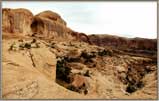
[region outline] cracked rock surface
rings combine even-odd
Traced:
[[[83,42],[62,42],[52,41],[48,42],[43,40],[37,39],[25,39],[21,40],[17,39],[12,39],[8,40],[3,38],[3,47],[2,64],[3,68],[2,75],[2,84],[3,98],[24,99],[34,99],[57,98],[72,98],[79,99],[83,98],[88,99],[102,98],[111,99],[135,99],[155,99],[157,94],[156,90],[157,90],[156,86],[157,82],[156,64],[153,59],[126,55],[115,54],[112,49],[107,49],[93,45],[88,44]],[[38,47],[34,45],[38,43]]]

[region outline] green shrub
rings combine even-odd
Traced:
[[[135,92],[137,89],[138,88],[134,85],[128,84],[127,89],[126,87],[126,92],[131,93]]]
[[[82,52],[81,57],[85,58],[86,59],[90,59],[96,57],[96,55],[94,54],[89,54],[85,52]]]
[[[80,58],[76,58],[64,57],[64,60],[68,62],[79,62],[80,60]]]
[[[36,44],[35,42],[36,48],[40,48],[40,46],[37,42]]]
[[[24,48],[24,44],[20,44],[19,46],[20,50],[24,50],[25,46]]]
[[[74,91],[80,93],[80,89],[75,87],[71,85],[66,88],[72,91]]]
[[[32,48],[31,47],[31,44],[27,43],[25,43],[24,47],[28,49]]]
[[[137,85],[138,88],[143,88],[144,87],[144,83],[141,81],[139,81]]]
[[[55,43],[51,43],[50,47],[53,48],[55,48]]]
[[[93,63],[93,60],[91,59],[87,59],[83,62],[86,63]]]
[[[112,56],[112,52],[111,52],[107,50],[106,52],[105,48],[103,51],[98,52],[99,57],[100,56],[104,56],[109,55],[107,56]]]
[[[64,65],[66,64],[64,60],[60,60],[62,61],[57,61],[56,68],[56,73],[57,77],[56,75],[57,79],[59,79],[69,83],[70,79],[69,81],[69,77],[68,77],[71,71],[71,68],[70,68]]]
[[[84,91],[85,96],[87,93],[88,95],[88,90],[86,88]]]
[[[132,93],[136,91],[136,90],[144,87],[144,83],[141,81],[140,81],[136,84],[129,83],[126,89],[126,90],[128,93]]]
[[[87,54],[89,53],[83,52],[82,52],[80,57],[83,57],[85,59],[84,62],[85,63],[93,63],[92,57],[93,58],[97,57],[96,56],[95,54],[91,53]]]
[[[14,46],[15,48],[15,43],[11,44],[11,45],[8,50],[10,51],[13,50]]]
[[[88,69],[84,75],[85,76],[90,77],[90,74]]]
[[[33,39],[31,43],[36,43],[36,39]]]

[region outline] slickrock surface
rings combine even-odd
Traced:
[[[104,37],[101,42],[99,36],[88,36],[83,33],[76,32],[69,28],[67,26],[66,22],[57,13],[50,11],[45,11],[34,16],[33,16],[31,12],[25,9],[3,9],[3,24],[2,57],[2,98],[5,99],[157,99],[157,46],[155,41],[147,39],[142,40],[134,39],[135,41],[125,39],[121,40],[115,36],[110,38]],[[17,13],[23,18],[18,20],[12,20]],[[12,26],[16,26],[16,22],[23,25],[17,28]],[[27,15],[30,17],[26,19]],[[134,41],[134,45],[132,45]]]

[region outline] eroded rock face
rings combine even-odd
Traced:
[[[20,36],[20,35],[25,36],[27,35],[32,36],[38,37],[44,39],[50,39],[59,40],[66,39],[70,40],[75,39],[70,33],[72,32],[72,30],[66,26],[66,22],[61,18],[61,16],[54,12],[50,11],[45,11],[38,14],[34,16],[29,10],[25,9],[12,9],[4,8],[2,12],[3,18],[2,16],[3,20],[2,26],[3,34],[4,35],[12,33],[13,35]]]
[[[84,42],[91,44],[91,42],[89,38],[86,34],[73,31],[72,30],[71,34],[74,38],[75,37],[76,40]]]
[[[59,37],[61,37],[65,38],[70,36],[68,34],[69,30],[66,25],[66,23],[58,14],[51,11],[45,11],[41,13],[40,13],[35,16],[31,26],[33,32],[33,36],[34,35],[38,37],[50,39],[55,39]]]
[[[20,35],[24,35],[31,34],[32,32],[31,28],[30,27],[31,24],[33,19],[33,15],[29,10],[25,9],[8,9],[6,8],[2,10],[2,28],[3,32],[12,33],[20,33]]]
[[[60,15],[54,12],[47,10],[49,11],[40,12],[42,13],[37,14],[37,16],[43,17],[51,20],[57,22],[66,26],[66,22],[62,19]]]
[[[110,35],[89,35],[89,40],[94,44],[100,46],[109,46],[113,47],[111,46],[118,48],[124,48],[143,50],[150,50],[152,51],[157,50],[157,41],[156,39],[152,39],[136,38],[132,38],[128,39],[128,38],[121,37]]]

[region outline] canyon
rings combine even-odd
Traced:
[[[50,10],[44,11],[34,16],[31,11],[23,8],[16,9],[4,8],[2,10],[2,98],[5,99],[157,99],[157,39],[131,38],[122,37],[105,34],[97,34],[87,35],[87,34],[75,31],[67,26],[67,24],[59,14]]]

